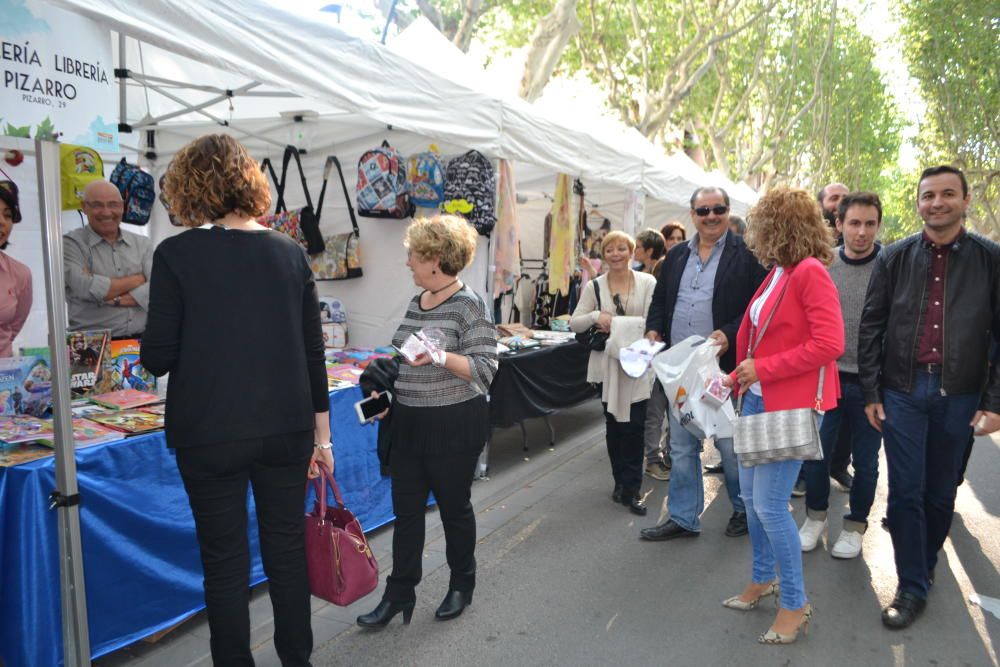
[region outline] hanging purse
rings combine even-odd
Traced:
[[[267,169],[276,186],[277,200],[274,214],[261,216],[256,220],[259,224],[288,235],[300,244],[310,255],[323,252],[325,248],[324,240],[319,229],[319,219],[325,185],[318,202],[319,206],[314,210],[298,149],[290,145],[285,148],[282,161],[282,169],[280,179],[276,174],[270,159],[266,158],[261,163],[261,170]],[[300,177],[306,205],[292,210],[288,210],[284,198],[288,168],[291,158],[295,160]]]
[[[331,473],[324,465],[320,464],[320,477],[312,481],[317,498],[313,511],[305,517],[305,538],[308,572],[311,594],[339,606],[346,606],[363,597],[375,589],[378,583],[378,566],[357,519],[345,506],[338,487]],[[328,485],[332,488],[337,507],[327,507],[326,490]]]
[[[821,366],[814,407],[766,412],[748,416],[741,416],[743,394],[739,397],[736,412],[738,416],[734,428],[734,450],[742,467],[752,467],[759,464],[790,460],[823,460],[823,453],[816,416],[822,413],[822,394],[826,368]],[[751,343],[748,347],[748,358],[752,358],[771,319],[779,307],[787,285],[787,280],[771,312],[759,331],[751,330]]]
[[[610,334],[599,330],[596,323],[583,332],[577,333],[575,337],[578,342],[592,351],[604,351]],[[602,311],[599,283],[595,277],[594,282],[594,288],[597,304],[597,310]]]
[[[325,247],[323,251],[310,257],[310,263],[316,280],[340,280],[363,277],[361,263],[359,229],[355,213],[347,187],[339,160],[334,156],[328,156],[324,167],[323,184],[318,203],[321,207],[330,171],[334,165],[337,169],[353,229],[351,232],[330,235],[323,238]]]

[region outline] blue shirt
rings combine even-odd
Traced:
[[[728,234],[728,229],[715,243],[707,261],[703,263],[698,252],[700,237],[696,234],[688,243],[690,253],[682,275],[671,322],[671,346],[693,335],[706,337],[715,330],[712,311],[715,279],[720,259]]]

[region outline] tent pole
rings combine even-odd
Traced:
[[[123,75],[118,78],[119,92],[119,125],[127,124],[128,120],[127,115],[127,75]],[[127,72],[126,53],[126,37],[124,33],[118,32],[119,69],[122,72]]]
[[[65,289],[64,282],[59,161],[60,150],[58,143],[36,140],[35,146],[40,215],[49,331],[49,347],[51,351],[56,490],[52,491],[50,508],[57,511],[59,545],[62,630],[64,664],[68,667],[90,665],[90,649],[82,552],[77,475],[70,403],[69,360],[66,351]]]

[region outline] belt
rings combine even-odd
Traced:
[[[942,364],[936,363],[922,363],[917,366],[917,370],[924,372],[931,375],[942,375]]]

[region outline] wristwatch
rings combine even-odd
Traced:
[[[330,442],[329,442],[321,444],[319,443],[314,443],[314,447],[318,449],[325,450],[333,449],[332,448],[334,443]]]
[[[119,307],[120,305],[121,297],[119,296],[115,296],[113,300],[113,306],[115,307]]]

